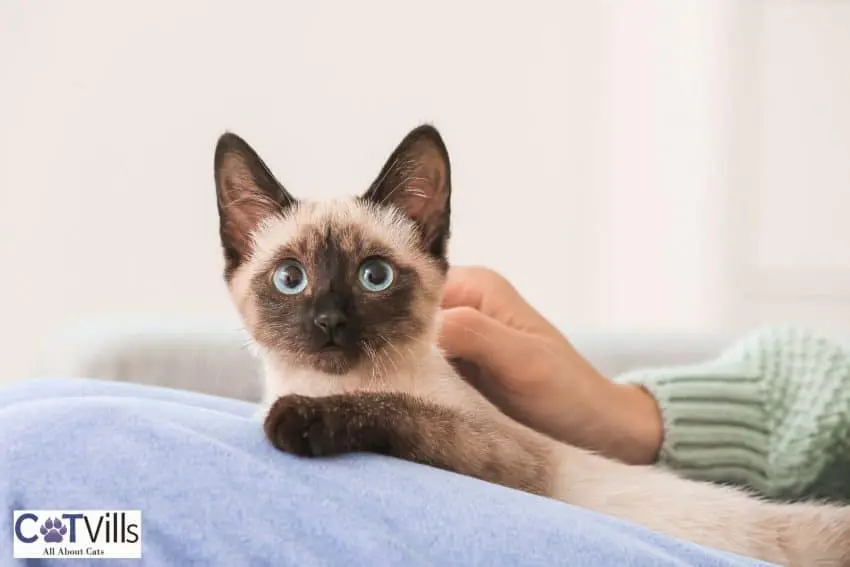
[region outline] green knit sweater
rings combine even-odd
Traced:
[[[620,376],[616,381],[643,385],[656,399],[663,414],[665,434],[659,462],[684,476],[701,480],[745,485],[768,497],[786,499],[812,498],[850,501],[850,350],[839,342],[798,327],[782,326],[761,329],[745,337],[712,361],[688,366],[641,370]]]

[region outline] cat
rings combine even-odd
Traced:
[[[219,138],[214,161],[225,281],[235,306],[258,351],[264,371],[264,397],[261,404],[265,435],[277,449],[300,456],[314,457],[359,451],[378,453],[444,469],[615,516],[677,538],[779,564],[794,566],[850,566],[850,508],[811,503],[780,504],[762,500],[743,490],[683,479],[658,467],[630,466],[555,440],[525,426],[503,414],[457,373],[437,347],[441,291],[447,274],[451,199],[451,164],[441,134],[427,123],[410,131],[396,147],[370,187],[361,196],[320,202],[294,199],[245,140],[228,131]]]

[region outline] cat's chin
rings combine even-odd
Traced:
[[[344,375],[351,371],[357,361],[348,353],[341,349],[324,349],[319,352],[305,356],[302,362],[314,370],[323,373],[333,375]]]

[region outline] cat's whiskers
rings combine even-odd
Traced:
[[[387,360],[382,357],[380,361],[380,368],[378,376],[376,380],[377,383],[386,382],[387,368],[386,369],[387,364]]]
[[[363,343],[361,347],[369,362],[370,374],[369,383],[374,380],[375,372],[375,367],[376,363],[374,351],[370,345]]]
[[[376,372],[373,387],[378,387],[387,382],[386,378],[387,374],[387,363],[394,363],[391,359],[385,356],[379,355],[377,358]]]
[[[404,356],[398,348],[398,347],[391,342],[386,336],[382,335],[378,335],[380,339],[398,355],[399,359],[397,360],[388,354],[388,358],[392,365],[396,375],[400,374],[399,363],[404,362]]]
[[[381,380],[385,374],[385,362],[383,358],[376,347],[368,346],[369,351],[371,352],[370,361],[371,361],[370,368],[369,386],[373,388],[380,384]]]
[[[403,359],[403,355],[399,350],[396,345],[392,343],[389,339],[382,335],[380,335],[381,337],[388,346],[397,354],[398,354],[399,358]],[[398,368],[396,364],[395,368],[398,373]],[[403,337],[406,339],[409,337]]]

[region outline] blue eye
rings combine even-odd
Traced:
[[[301,293],[306,287],[308,282],[307,275],[303,267],[299,263],[292,260],[286,260],[276,269],[273,275],[273,281],[277,290],[286,295],[295,295]]]
[[[386,261],[379,259],[370,259],[361,264],[358,275],[358,279],[362,287],[368,291],[375,292],[383,291],[389,288],[393,281],[394,277],[393,268]]]

